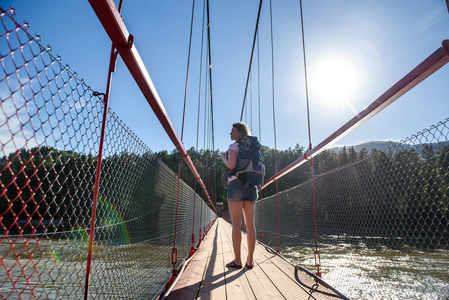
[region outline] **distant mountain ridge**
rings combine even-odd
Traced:
[[[436,143],[428,143],[415,145],[411,145],[392,141],[372,141],[357,145],[353,145],[354,149],[357,152],[364,148],[370,151],[376,149],[381,151],[386,149],[392,146],[397,145],[397,147],[393,149],[393,152],[399,150],[415,148],[419,153],[425,145],[441,146],[445,146],[449,145],[449,141],[442,142]],[[344,146],[335,147],[329,148],[330,151],[337,154],[342,150]],[[348,145],[344,147],[348,148],[353,146]]]
[[[357,152],[364,148],[370,151],[374,149],[381,150],[383,150],[395,144],[397,144],[397,142],[389,141],[370,141],[372,142],[368,142],[352,146],[352,145],[341,146],[329,148],[328,150],[338,154],[345,146],[347,150],[349,147],[354,147],[354,150]]]

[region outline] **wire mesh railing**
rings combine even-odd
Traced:
[[[13,10],[1,10],[0,17],[0,141],[1,145],[0,180],[2,191],[0,198],[0,225],[3,231],[0,235],[0,297],[4,299],[76,299],[85,298],[86,264],[103,108],[103,103],[88,86],[39,43],[39,39],[29,35],[25,25],[19,25],[13,18]],[[172,246],[177,247],[177,258],[188,257],[192,244],[197,245],[215,218],[215,214],[192,188],[181,181],[178,212],[176,246],[174,242],[175,215],[178,180],[177,176],[153,154],[149,148],[114,114],[108,111],[96,218],[92,265],[90,271],[89,297],[94,298],[148,299],[157,298],[172,275],[172,269],[180,266],[182,258],[172,264]],[[196,238],[192,243],[192,232]]]
[[[277,221],[276,194],[257,203],[256,225],[257,231],[262,230],[264,243],[276,247],[278,227],[280,234],[281,253],[292,262],[316,271],[316,264],[320,264],[320,270],[325,280],[338,290],[351,298],[362,299],[448,299],[449,293],[449,118],[436,125],[381,150],[362,150],[358,153],[359,159],[332,171],[322,174],[316,169],[315,176],[316,217],[320,261],[314,256],[315,244],[314,212],[311,180],[285,191],[279,193],[279,228]],[[320,154],[315,160],[324,163]]]

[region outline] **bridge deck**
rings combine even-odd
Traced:
[[[334,299],[339,297],[321,284],[317,285],[313,278],[300,271],[296,274],[301,283],[295,279],[295,268],[276,254],[268,252],[264,246],[257,244],[254,257],[255,265],[253,269],[229,269],[224,266],[233,259],[231,235],[231,225],[220,217],[215,223],[180,277],[167,299]],[[247,256],[246,235],[242,235],[242,260]],[[311,286],[318,288],[311,293]]]

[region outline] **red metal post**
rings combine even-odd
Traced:
[[[278,185],[277,179],[275,183],[276,185],[276,203],[277,221],[277,253],[280,253],[280,225],[279,208]]]
[[[261,201],[260,204],[260,242],[263,243],[263,201]],[[262,191],[263,190],[259,189],[259,198],[262,199]]]
[[[155,88],[153,83],[147,70],[134,44],[130,49],[119,53],[135,81],[150,105],[158,119],[182,157],[196,179],[201,186],[208,200],[215,212],[217,212],[215,206],[211,200],[206,188],[193,163],[188,153],[177,134]],[[115,5],[113,0],[89,0],[93,9],[106,31],[112,42],[116,48],[125,48],[128,43],[128,39],[130,35]]]
[[[177,191],[176,205],[175,214],[175,219],[174,234],[174,238],[172,250],[172,258],[173,270],[177,269],[176,268],[177,258],[177,253],[176,240],[177,234],[178,214],[179,199],[180,183],[180,179],[182,162],[182,158],[180,157],[179,161],[178,172]],[[173,253],[175,252],[176,254],[174,259]],[[172,276],[176,276],[174,272]]]
[[[320,265],[320,253],[318,247],[318,239],[317,228],[316,207],[316,199],[315,188],[314,175],[313,158],[310,158],[310,164],[312,180],[312,184],[313,202],[314,222],[315,236],[315,249],[314,253],[315,259],[315,266],[317,267],[317,271],[316,275],[321,278]],[[312,145],[310,143],[309,149],[312,149]],[[317,254],[318,256],[318,264],[317,261]]]
[[[193,212],[192,231],[192,235],[191,244],[192,242],[191,249],[189,255],[189,257],[193,255],[195,251],[195,222],[196,204],[196,190],[197,182],[195,179],[194,188],[194,195]]]
[[[91,223],[89,235],[89,241],[87,262],[86,269],[85,294],[83,299],[88,300],[89,290],[89,286],[91,267],[92,258],[93,250],[93,244],[95,231],[96,215],[97,206],[98,200],[99,189],[99,185],[101,174],[102,155],[103,153],[104,142],[106,123],[108,108],[109,98],[112,78],[112,74],[115,70],[116,60],[118,52],[114,53],[115,49],[114,44],[112,44],[111,49],[110,55],[110,59],[106,89],[106,93],[103,100],[104,104],[101,132],[96,174],[92,207]],[[120,12],[123,0],[120,0],[119,8],[118,12],[120,17]]]
[[[102,155],[103,151],[106,123],[108,109],[109,95],[111,80],[115,58],[113,46],[111,52],[110,65],[107,83],[107,90],[103,100],[104,102],[104,106],[102,122],[101,133],[97,165],[95,182],[94,193],[92,208],[91,220],[89,236],[89,241],[87,262],[86,271],[85,294],[84,299],[88,300],[90,274],[92,258],[94,236],[95,230],[96,214],[98,199],[99,189],[99,185],[101,173]]]
[[[203,238],[202,233],[203,217],[203,203],[201,203],[200,213],[200,217],[199,232],[199,238],[198,247],[201,242]]]

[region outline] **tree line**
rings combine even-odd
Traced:
[[[362,149],[356,152],[353,147],[344,147],[338,151],[325,150],[313,159],[314,175],[318,178],[324,178],[334,170],[356,163],[355,167],[357,175],[353,181],[360,181],[357,193],[348,187],[349,183],[337,178],[335,195],[346,195],[349,204],[342,206],[323,205],[317,209],[325,214],[326,209],[356,218],[390,222],[383,227],[393,228],[397,231],[405,231],[409,228],[421,228],[417,231],[420,236],[427,236],[432,232],[439,234],[440,239],[449,240],[447,231],[449,215],[449,148],[447,144],[423,145],[418,149],[406,147],[385,151]],[[28,150],[21,150],[0,159],[0,179],[3,191],[0,200],[0,210],[3,224],[17,224],[16,220],[65,218],[71,225],[87,223],[91,209],[97,158],[93,155],[59,150],[49,147],[38,147]],[[164,198],[147,193],[159,179],[160,174],[149,167],[153,164],[165,163],[176,175],[179,167],[179,153],[174,150],[139,155],[131,153],[120,153],[104,158],[102,176],[103,197],[107,198],[109,194],[123,200],[123,207],[129,207],[133,210],[154,212],[148,222],[156,224]],[[221,160],[219,150],[197,150],[190,148],[189,153],[213,201],[226,203],[226,186],[229,172]],[[297,146],[279,151],[266,147],[261,149],[266,167],[266,180],[305,154],[305,147]],[[310,164],[303,164],[278,181],[278,190],[283,191],[312,179]],[[181,163],[181,179],[190,187],[195,187],[195,179],[186,164]],[[273,183],[262,191],[264,198],[276,193],[276,187]],[[370,197],[360,196],[367,194],[363,190],[365,184],[369,184]],[[196,184],[196,192],[201,195],[201,187]],[[128,205],[133,201],[138,201],[139,205]],[[349,225],[341,231],[351,230]],[[123,215],[134,213],[126,210]]]
[[[445,248],[449,246],[449,174],[449,143],[424,144],[413,147],[402,144],[397,144],[382,151],[375,148],[370,150],[363,148],[357,151],[352,147],[343,147],[339,151],[325,150],[313,159],[314,173],[319,200],[317,204],[317,222],[322,230],[321,233],[361,236],[383,236],[388,247],[395,247],[397,242],[396,238],[401,237],[406,244],[431,248]],[[197,155],[199,171],[207,161],[210,167],[205,167],[205,172],[201,174],[208,184],[208,188],[214,195],[218,201],[224,202],[226,210],[226,179],[228,171],[220,159],[218,151],[206,152],[189,149],[191,157]],[[277,171],[281,170],[304,155],[305,148],[298,145],[287,150],[276,151],[267,147],[262,147],[262,153],[266,166],[266,179],[271,178],[275,173],[277,160]],[[305,163],[277,181],[280,192],[307,182],[312,178],[310,164]],[[310,193],[305,186],[304,193],[297,195],[298,199],[287,200],[291,206],[290,211],[298,213],[297,220],[309,218],[304,207],[310,205]],[[164,151],[156,153],[173,170],[177,169],[179,158],[174,150],[171,154]],[[262,197],[267,198],[276,193],[275,183],[262,190]],[[192,184],[194,180],[189,171],[182,170],[181,177]]]
[[[229,171],[220,159],[221,154],[220,150],[202,150],[196,151],[193,147],[188,150],[190,156],[194,162],[200,175],[205,183],[212,198],[218,202],[222,202],[226,205],[226,188]],[[351,147],[344,147],[337,153],[331,150],[326,150],[321,153],[313,160],[314,170],[314,175],[322,174],[344,165],[351,163],[364,158],[370,154],[368,150],[364,148],[357,152],[352,145]],[[264,146],[260,149],[264,160],[266,173],[265,180],[272,178],[275,175],[276,171],[280,171],[296,160],[304,155],[306,148],[297,144],[294,148],[291,147],[285,150],[277,150]],[[282,191],[311,179],[311,174],[310,164],[303,164],[278,181],[278,191]],[[166,149],[155,153],[172,171],[178,173],[179,161],[179,151],[173,150],[169,153]],[[181,178],[188,184],[193,187],[194,185],[194,178],[186,165],[182,163],[181,174]],[[271,185],[263,190],[262,197],[267,197],[276,193],[276,189],[275,185]],[[201,195],[201,189],[196,190]]]

